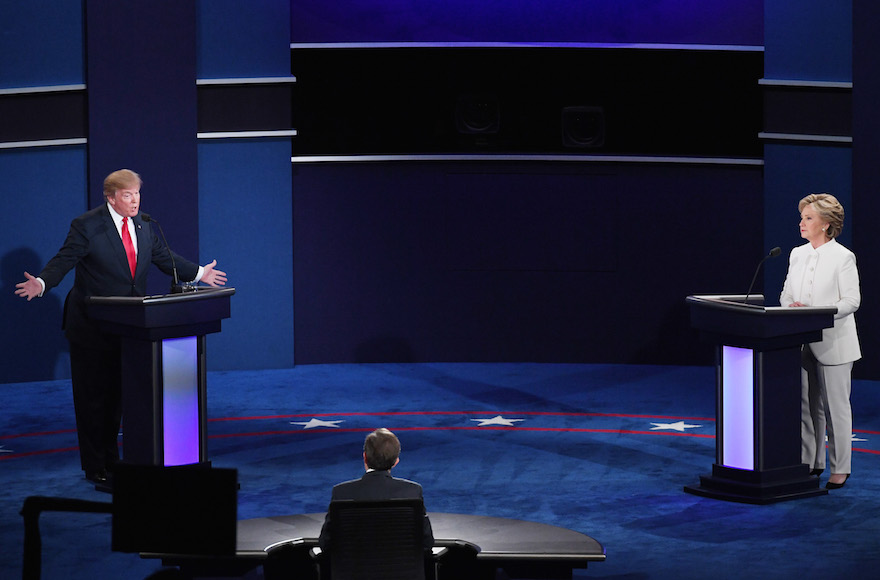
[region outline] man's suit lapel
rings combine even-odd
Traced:
[[[151,261],[151,256],[152,240],[149,230],[150,226],[143,223],[139,215],[131,219],[135,225],[135,229],[137,241],[137,259],[136,274],[141,272],[145,268],[149,268]]]

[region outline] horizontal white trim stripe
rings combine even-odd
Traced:
[[[727,165],[752,166],[764,166],[764,159],[750,158],[717,158],[695,157],[603,155],[556,155],[498,154],[476,155],[426,154],[422,155],[313,155],[293,156],[290,163],[340,163],[363,162],[412,161],[506,161],[519,162],[526,161],[588,163],[637,163],[670,164]]]
[[[759,80],[759,85],[765,86],[803,88],[828,88],[853,89],[853,82],[831,81],[801,80],[771,79],[763,78]]]
[[[58,85],[34,87],[25,87],[0,89],[0,95],[13,95],[30,94],[43,93],[64,92],[79,91],[87,89],[85,84],[72,84],[70,85]]]
[[[278,130],[276,131],[250,131],[216,132],[206,132],[197,134],[197,139],[229,139],[277,137],[291,137],[296,136],[297,130]]]
[[[591,43],[537,43],[463,42],[361,42],[359,43],[290,43],[290,49],[340,49],[363,48],[534,48],[629,49],[656,50],[692,50],[715,51],[764,52],[764,46],[730,45],[687,44]]]
[[[284,84],[296,82],[296,76],[289,76],[287,77],[260,77],[238,78],[219,78],[197,79],[196,84],[200,86],[211,85],[236,85],[259,84]]]
[[[772,140],[792,141],[801,142],[828,143],[844,143],[851,144],[853,140],[851,136],[816,135],[787,133],[759,132],[759,139]]]
[[[79,145],[87,144],[87,138],[71,138],[69,139],[58,139],[11,142],[0,142],[0,149],[8,149],[27,148],[60,146]]]

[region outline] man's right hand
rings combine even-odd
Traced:
[[[25,298],[29,301],[33,298],[40,296],[43,291],[43,287],[37,279],[37,278],[27,272],[24,273],[26,279],[25,281],[17,284],[15,294]]]

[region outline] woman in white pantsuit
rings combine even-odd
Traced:
[[[788,271],[780,299],[782,306],[836,306],[834,326],[823,330],[822,341],[806,344],[803,350],[802,390],[802,461],[811,466],[813,475],[821,475],[825,466],[825,439],[827,430],[829,459],[831,474],[825,488],[836,489],[843,487],[851,472],[852,436],[852,411],[850,402],[852,365],[861,355],[854,314],[860,304],[859,277],[854,253],[835,241],[843,226],[844,209],[834,196],[827,194],[810,194],[799,202],[801,236],[809,242],[791,250]]]

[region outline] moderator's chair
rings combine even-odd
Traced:
[[[423,543],[424,531],[424,507],[422,499],[396,499],[381,501],[364,501],[342,500],[331,501],[329,508],[332,548],[327,553],[317,556],[322,578],[333,580],[425,580],[427,571],[428,578],[435,578],[442,550],[433,553],[425,551]],[[326,569],[329,562],[329,576]]]

